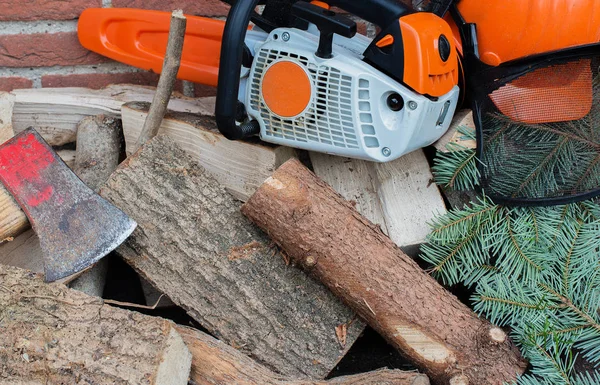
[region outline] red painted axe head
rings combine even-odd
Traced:
[[[44,257],[45,278],[47,282],[58,280],[81,271],[95,263],[122,243],[135,229],[136,223],[120,210],[99,196],[82,182],[66,165],[34,129],[29,128],[0,146],[0,180],[22,208],[39,238]]]

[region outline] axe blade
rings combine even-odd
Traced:
[[[39,238],[44,258],[45,280],[49,282],[64,278],[81,271],[95,263],[117,247],[130,236],[137,224],[120,210],[102,198],[88,187],[77,177],[33,128],[29,128],[0,146],[0,180],[22,208]]]

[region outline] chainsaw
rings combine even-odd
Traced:
[[[600,2],[596,0],[432,0],[428,10],[444,17],[451,27],[465,77],[461,88],[471,103],[477,135],[477,165],[480,177],[479,183],[486,196],[496,203],[523,206],[562,205],[600,196]],[[498,15],[510,15],[499,22]]]
[[[215,116],[219,130],[228,139],[237,140],[257,135],[265,142],[371,161],[386,162],[433,143],[448,130],[460,95],[458,57],[450,25],[435,13],[417,12],[395,0],[332,0],[328,1],[268,0],[233,0],[226,21],[189,16],[178,78],[217,87]],[[78,27],[79,40],[84,47],[118,61],[157,73],[161,71],[169,27],[170,13],[130,9],[87,9],[81,15]],[[357,25],[348,14],[374,24],[382,30],[373,40],[357,33]],[[261,14],[256,12],[257,5],[265,5]],[[348,13],[337,13],[331,10],[333,6]]]

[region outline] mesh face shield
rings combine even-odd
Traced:
[[[482,189],[494,202],[515,205],[541,205],[564,204],[591,198],[600,194],[600,45],[582,47],[515,61],[479,71],[469,80],[478,139],[478,152]]]

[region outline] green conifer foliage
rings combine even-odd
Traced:
[[[422,258],[431,265],[430,273],[446,285],[462,283],[474,289],[472,300],[475,311],[496,324],[513,328],[512,338],[520,345],[524,356],[532,363],[532,371],[517,381],[515,385],[600,385],[600,373],[575,373],[573,368],[578,353],[592,363],[600,366],[600,201],[590,201],[562,206],[526,208],[514,208],[497,205],[483,195],[478,200],[463,208],[452,210],[434,220],[427,244],[422,246]],[[439,155],[435,162],[434,170],[437,184],[461,190],[473,189],[478,182],[475,151],[454,145],[449,153]],[[460,128],[464,135],[470,135],[465,128]]]

